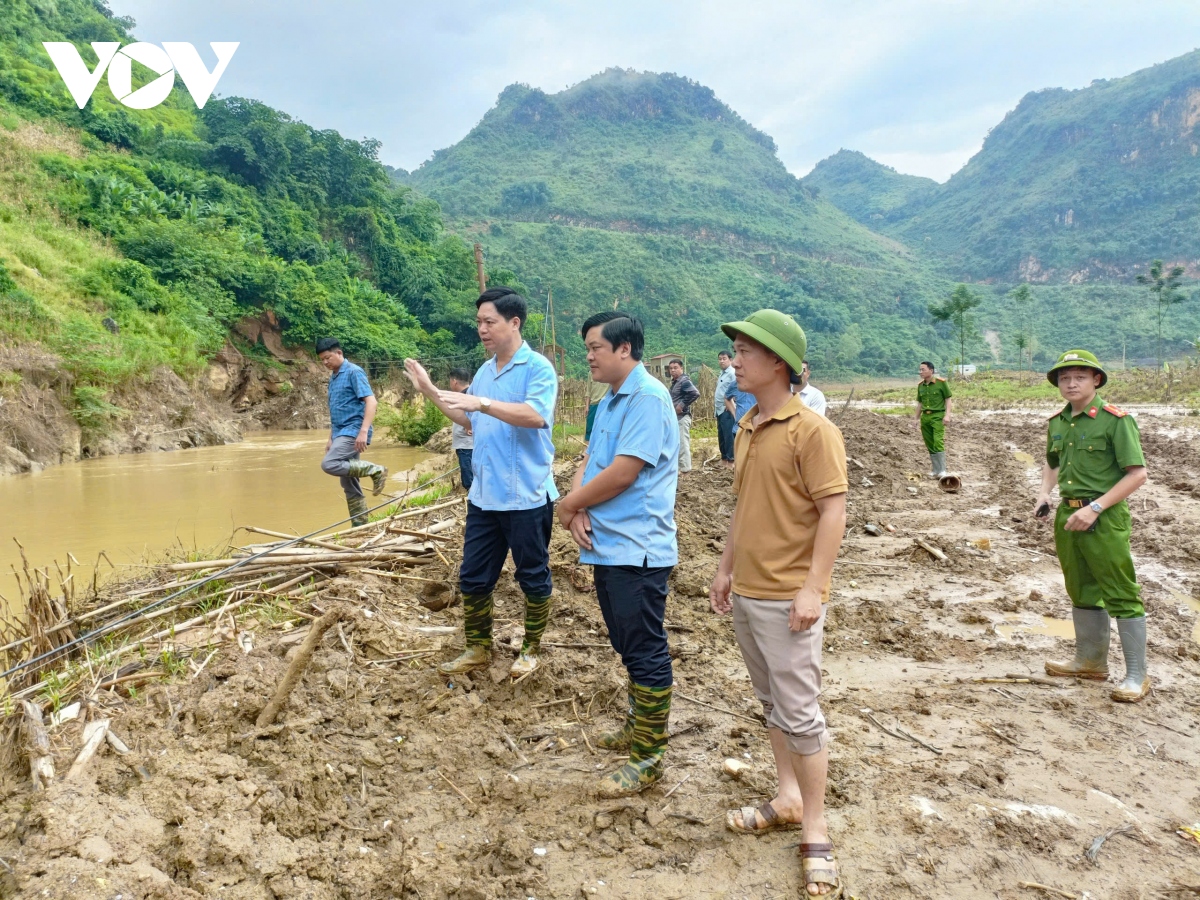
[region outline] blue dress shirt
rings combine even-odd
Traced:
[[[347,360],[331,375],[328,385],[328,402],[331,424],[331,438],[342,436],[357,437],[363,422],[365,411],[365,399],[374,395],[363,368]],[[368,432],[368,443],[373,432],[373,426]]]
[[[545,420],[545,427],[539,429],[516,427],[482,412],[468,413],[474,435],[472,466],[474,479],[468,495],[469,501],[483,510],[504,511],[535,509],[559,497],[552,475],[554,452],[552,428],[558,386],[557,377],[551,362],[523,341],[511,360],[498,372],[494,356],[482,365],[472,381],[469,393],[496,401],[528,404]]]
[[[734,392],[729,395],[735,399],[735,409],[734,416],[735,422],[734,433],[736,434],[741,428],[737,425],[748,411],[756,405],[756,399],[754,395],[737,389],[735,384]]]
[[[665,386],[640,364],[633,369],[615,394],[611,392],[598,404],[582,485],[591,481],[618,456],[633,456],[646,462],[631,485],[612,499],[588,508],[592,529],[593,550],[580,549],[580,561],[587,564],[661,567],[676,565],[678,556],[674,511],[678,472],[679,429],[671,397]]]

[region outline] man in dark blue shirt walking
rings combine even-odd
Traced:
[[[353,526],[367,524],[368,505],[358,479],[370,476],[374,495],[380,494],[386,485],[388,470],[383,466],[360,459],[360,454],[370,443],[377,402],[363,369],[345,359],[340,343],[336,339],[326,337],[316,341],[317,354],[323,365],[332,372],[328,387],[328,401],[331,424],[330,437],[321,466],[325,473],[340,478]]]

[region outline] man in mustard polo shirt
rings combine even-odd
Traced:
[[[1052,489],[1057,481],[1061,499],[1054,520],[1055,545],[1070,598],[1076,639],[1075,658],[1069,662],[1046,662],[1047,674],[1105,680],[1108,675],[1108,651],[1111,631],[1110,616],[1116,620],[1127,677],[1110,695],[1118,702],[1137,702],[1147,695],[1150,686],[1146,663],[1146,616],[1131,554],[1131,518],[1126,498],[1146,482],[1147,474],[1136,420],[1116,406],[1108,405],[1096,394],[1108,378],[1097,358],[1086,350],[1070,350],[1061,355],[1046,375],[1068,404],[1050,419],[1041,489],[1034,507],[1037,517],[1048,516]]]
[[[775,310],[760,310],[742,321],[721,326],[734,343],[738,390],[754,395],[757,402],[740,420],[735,449],[734,489],[737,501],[725,547],[710,593],[710,605],[717,614],[733,613],[735,633],[756,695],[763,705],[779,783],[776,797],[761,807],[729,811],[726,826],[740,833],[759,833],[799,821],[802,825],[801,864],[808,895],[841,897],[842,887],[823,810],[828,766],[826,726],[819,704],[824,613],[832,569],[845,529],[848,480],[844,444],[838,427],[791,394],[791,376],[802,369],[807,337],[795,320]]]

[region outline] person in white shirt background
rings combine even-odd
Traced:
[[[826,409],[827,405],[825,395],[818,389],[809,383],[810,373],[810,368],[808,360],[804,360],[802,370],[799,376],[793,376],[793,393],[797,394],[805,405],[822,415],[826,415]]]

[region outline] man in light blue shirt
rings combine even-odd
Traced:
[[[734,416],[735,423],[734,428],[735,436],[740,429],[737,424],[756,403],[754,395],[744,391],[737,390],[735,385],[735,390],[726,396],[731,396],[735,405]]]
[[[714,390],[714,408],[717,424],[719,449],[723,465],[729,468],[734,468],[734,440],[736,421],[734,417],[734,399],[737,393],[736,376],[732,366],[732,353],[726,349],[718,353],[718,361],[721,371]]]
[[[520,654],[511,668],[513,678],[524,677],[537,668],[540,642],[548,620],[553,585],[548,564],[554,502],[559,496],[552,477],[553,450],[552,427],[558,386],[556,373],[548,359],[533,351],[520,334],[528,311],[525,299],[507,287],[487,289],[477,300],[478,332],[486,350],[494,355],[478,369],[468,393],[438,390],[417,360],[405,359],[406,372],[416,388],[458,425],[469,426],[475,435],[472,456],[473,480],[468,495],[468,510],[459,580],[463,597],[466,649],[458,658],[439,667],[444,674],[455,674],[491,664],[493,591],[508,553],[512,552],[517,581],[525,595],[525,635]]]
[[[559,503],[559,519],[579,545],[581,562],[592,564],[597,595],[613,648],[620,654],[629,676],[629,707],[624,727],[597,738],[604,749],[629,749],[629,761],[601,781],[598,792],[605,797],[625,796],[642,790],[662,777],[673,677],[664,619],[669,577],[678,557],[674,509],[679,470],[679,429],[670,393],[641,365],[644,343],[643,328],[639,320],[615,311],[594,314],[581,327],[593,381],[610,384],[611,391],[600,401],[584,462],[577,469],[571,492]]]

